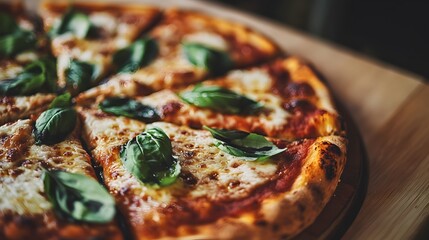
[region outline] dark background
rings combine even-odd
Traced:
[[[429,79],[429,0],[414,1],[410,0],[397,1],[393,0],[389,1],[329,0],[215,0],[234,7],[241,10],[251,12],[286,24],[292,27],[335,43],[417,74]]]

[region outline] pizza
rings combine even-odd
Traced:
[[[347,151],[347,131],[328,88],[306,61],[294,56],[284,55],[269,38],[243,25],[188,10],[159,8],[151,6],[77,3],[69,4],[44,1],[39,11],[41,21],[21,20],[35,18],[18,5],[5,5],[0,13],[5,24],[0,26],[0,195],[0,239],[283,239],[292,238],[313,223],[333,195],[345,166]],[[19,47],[28,37],[39,39],[27,47]],[[29,53],[34,57],[24,61],[21,56]]]

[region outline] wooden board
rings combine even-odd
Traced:
[[[339,184],[333,196],[314,223],[300,234],[293,239],[300,240],[327,239],[338,239],[344,234],[355,218],[360,209],[366,193],[368,176],[367,161],[366,152],[359,132],[354,122],[343,107],[340,115],[344,116],[347,128],[348,147],[347,162]]]

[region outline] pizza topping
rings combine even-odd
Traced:
[[[148,123],[156,121],[160,119],[160,117],[157,113],[152,107],[148,106],[136,101],[129,98],[112,97],[104,100],[99,104],[99,108],[103,111],[118,116],[123,116],[140,120],[144,122]]]
[[[76,118],[77,116],[75,110],[71,108],[53,108],[47,110],[42,113],[36,121],[35,126],[35,132],[36,144],[53,144],[58,142],[63,139],[74,129],[76,122]]]
[[[235,130],[231,130],[215,129],[204,126],[204,129],[208,130],[212,135],[215,139],[214,141],[214,145],[223,151],[234,156],[243,157],[244,160],[249,161],[261,160],[265,160],[272,156],[276,155],[286,150],[286,148],[280,150],[278,147],[261,135]]]
[[[5,13],[0,13],[0,56],[10,56],[35,47],[37,40],[35,35],[31,32],[20,28],[13,18],[9,15]]]
[[[77,38],[81,39],[85,38],[88,34],[92,25],[87,15],[81,12],[72,9],[67,12],[66,12],[61,20],[58,24],[54,26],[50,33],[52,36],[56,36],[61,35],[66,33],[70,33],[77,37]]]
[[[224,113],[237,114],[252,114],[264,108],[262,104],[246,97],[246,96],[238,94],[230,90],[217,86],[204,86],[199,84],[195,86],[193,90],[181,93],[180,97],[186,102],[193,105],[204,108],[207,108]]]
[[[143,39],[139,39],[129,46],[118,51],[113,55],[113,64],[117,67],[118,71],[124,73],[137,71],[139,68],[150,63],[154,59],[158,53],[158,46],[155,40],[150,38],[145,38]]]
[[[196,32],[184,36],[183,38],[185,42],[190,43],[198,43],[202,45],[208,46],[215,49],[222,51],[227,51],[229,48],[228,44],[223,37],[218,34],[211,32]]]
[[[66,108],[71,106],[71,97],[70,93],[65,93],[63,94],[58,96],[53,100],[49,106],[49,109],[56,108]]]
[[[16,78],[0,81],[0,94],[5,95],[27,95],[35,93],[39,91],[45,91],[54,92],[56,89],[56,76],[55,63],[48,59],[41,60],[35,61],[25,67],[25,68]]]
[[[233,63],[230,57],[226,52],[215,49],[205,45],[199,43],[185,42],[183,44],[183,48],[186,58],[195,66],[209,70],[212,74],[219,74],[224,72],[231,68]]]
[[[143,183],[147,183],[153,186],[166,186],[174,183],[180,173],[181,168],[178,160],[172,156],[172,148],[171,141],[162,129],[155,127],[145,131],[131,140],[121,149],[120,154],[121,160],[127,170],[128,171]]]
[[[76,94],[85,90],[89,89],[100,76],[100,68],[96,64],[92,64],[87,62],[76,60],[72,60],[69,65],[69,66],[65,71],[66,83],[67,87],[72,93]]]
[[[44,170],[43,176],[44,190],[55,209],[60,216],[68,219],[94,223],[106,223],[112,221],[115,214],[115,202],[108,192],[97,182],[95,180],[84,175],[57,170],[53,171]]]

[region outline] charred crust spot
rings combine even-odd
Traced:
[[[321,169],[325,172],[325,176],[327,180],[332,180],[336,176],[337,168],[337,164],[336,157],[342,156],[341,155],[341,149],[337,146],[334,144],[327,142],[323,142],[322,145],[320,164]]]
[[[332,153],[336,155],[337,156],[341,156],[342,153],[340,148],[337,145],[333,144],[329,144],[327,148],[327,151]]]
[[[180,173],[180,177],[184,180],[183,181],[186,185],[193,186],[197,184],[198,180],[193,174],[187,171],[183,171]]]
[[[308,188],[316,203],[322,202],[323,201],[323,197],[324,195],[322,190],[317,184],[311,183],[309,185],[308,183]]]
[[[171,101],[162,106],[162,115],[166,116],[171,115],[173,115],[179,111],[183,105],[179,102],[175,101]]]

